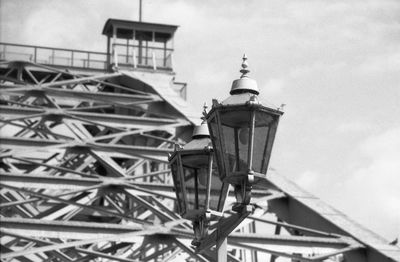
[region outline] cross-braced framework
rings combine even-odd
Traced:
[[[12,61],[0,65],[1,97],[1,152],[0,156],[1,210],[1,261],[216,261],[215,244],[221,231],[226,230],[215,222],[211,224],[211,237],[200,245],[204,250],[198,254],[190,244],[193,235],[190,222],[181,218],[176,212],[175,195],[166,156],[176,143],[184,144],[190,137],[194,121],[179,106],[185,100],[175,97],[175,103],[166,94],[177,94],[171,74],[151,72],[136,73],[124,71],[110,73],[80,74],[28,62]],[[350,220],[342,214],[303,191],[286,179],[270,170],[268,174],[269,180],[255,187],[253,194],[254,213],[245,219],[230,211],[233,197],[229,197],[224,216],[229,222],[224,226],[237,228],[228,238],[228,261],[377,261],[398,261],[400,250]],[[157,79],[157,74],[165,75]]]

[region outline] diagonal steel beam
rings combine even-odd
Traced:
[[[86,189],[93,186],[97,186],[101,187],[106,185],[101,185],[105,180],[93,178],[64,177],[44,175],[30,175],[0,172],[0,179],[4,184],[14,186],[29,188],[39,188],[46,189],[50,188],[53,190],[66,190],[79,190]],[[111,182],[112,179],[107,179]],[[117,180],[115,183],[118,184]]]
[[[172,249],[177,248],[174,245],[170,244],[171,245],[166,245],[163,249],[156,251],[152,254],[145,257],[141,259],[141,262],[145,262],[154,259],[155,261],[159,260],[157,258],[161,255],[162,255],[167,252],[171,251]],[[157,239],[157,241],[153,243],[156,245],[158,245],[159,244]]]
[[[95,238],[91,239],[74,241],[58,244],[24,250],[20,251],[10,252],[2,254],[2,259],[6,259],[11,258],[32,254],[54,250],[58,250],[73,247],[77,247],[93,243],[97,243],[107,241],[128,241],[135,237],[148,235],[161,232],[167,232],[169,229],[161,226],[153,226],[146,229],[134,232],[118,234],[113,234],[115,235],[99,238]],[[0,232],[4,232],[4,229],[0,229]]]
[[[55,98],[64,100],[69,99],[73,100],[74,102],[79,101],[91,101],[124,106],[125,105],[157,102],[163,101],[159,96],[152,94],[141,95],[133,94],[123,94],[104,92],[99,92],[81,91],[55,88],[51,88],[39,86],[34,87],[6,88],[2,87],[4,88],[0,90],[0,94],[25,94],[27,93],[33,96],[38,96],[40,97],[46,95]]]
[[[39,87],[50,87],[67,85],[71,85],[75,84],[84,83],[95,81],[100,81],[102,80],[111,78],[122,75],[122,74],[117,72],[115,73],[106,74],[94,75],[85,77],[77,76],[79,75],[68,74],[75,76],[75,78],[67,79],[66,80],[54,81],[48,83],[44,83]],[[51,71],[60,72],[58,73],[64,74],[64,75],[69,73],[60,70],[56,70],[53,68],[41,65],[39,67],[45,68],[50,70]],[[25,82],[22,82],[23,85],[15,85],[15,87],[21,87],[27,86]],[[35,87],[35,85],[28,85],[31,87]],[[37,66],[39,66],[36,64],[31,64]]]
[[[89,174],[81,172],[78,171],[73,169],[55,165],[52,165],[27,159],[26,159],[13,156],[9,158],[24,162],[29,163],[36,166],[42,166],[56,170],[57,170],[65,174],[74,174],[79,175],[83,177],[99,177],[99,175],[91,173]]]
[[[47,240],[46,240],[35,238],[30,237],[26,235],[22,235],[16,234],[7,230],[6,234],[3,230],[2,234],[5,234],[14,237],[18,239],[24,239],[28,241],[33,242],[40,246],[47,245],[51,245],[55,243]],[[62,261],[67,262],[71,261],[71,258],[65,254],[59,251],[55,250],[53,251],[48,251],[52,254],[58,258]]]
[[[0,247],[1,253],[10,253],[14,251],[10,248],[1,244]],[[34,262],[34,261],[26,257],[21,257],[20,256],[19,261],[24,262]]]
[[[140,146],[133,146],[117,144],[112,145],[104,143],[83,143],[58,140],[50,140],[30,138],[26,138],[6,137],[0,136],[0,140],[2,141],[2,149],[17,149],[41,151],[55,150],[60,151],[61,149],[68,148],[82,152],[82,150],[93,150],[97,152],[109,153],[147,158],[153,160],[167,163],[167,155],[172,152],[172,149],[159,148]]]
[[[118,249],[133,245],[131,243],[121,242],[123,243],[114,244],[111,246],[101,250],[97,250],[100,251],[103,253],[108,253]],[[93,259],[97,257],[96,255],[86,255],[88,256],[78,258],[78,259],[72,261],[74,262],[82,262],[87,261]],[[69,260],[71,261],[73,260]]]
[[[85,112],[72,111],[56,109],[25,108],[8,106],[0,106],[0,111],[3,116],[8,116],[12,118],[3,121],[15,121],[29,117],[33,118],[34,117],[45,116],[48,120],[59,118],[80,118],[88,121],[102,123],[109,125],[114,125],[117,127],[125,127],[134,126],[136,129],[139,126],[143,128],[150,127],[156,127],[164,125],[179,124],[183,125],[188,124],[187,122],[174,119],[162,118],[140,117],[122,115],[112,114]]]
[[[281,246],[301,247],[324,248],[343,248],[352,244],[354,242],[350,242],[345,238],[314,237],[304,236],[269,235],[261,234],[247,234],[231,233],[228,238],[228,243],[233,243],[256,244],[260,245]]]
[[[104,254],[106,253],[91,250],[79,248],[74,249],[80,253],[91,255],[97,257],[101,257],[112,260],[113,261],[130,262],[140,262],[137,260],[128,259],[117,257],[119,256]]]
[[[115,235],[143,230],[146,228],[142,225],[134,223],[123,225],[108,223],[97,223],[93,222],[71,221],[49,220],[26,218],[11,218],[3,217],[1,219],[2,229],[4,229],[6,234],[8,232],[25,236],[35,237],[56,238],[81,239],[86,239],[110,237]]]
[[[162,221],[174,221],[176,218],[167,213],[162,210],[157,206],[150,203],[141,197],[135,194],[130,190],[125,190],[125,192],[128,196],[132,198],[141,205],[145,207],[153,212],[153,214],[157,215]]]
[[[2,203],[0,204],[0,208],[3,208],[12,206],[23,205],[39,201],[42,201],[43,199],[39,197],[34,197],[25,200],[13,201],[14,202]],[[97,189],[103,185],[104,184],[97,184],[95,185],[90,187],[86,187],[81,189],[71,191],[62,193],[62,194],[55,195],[53,196],[60,197],[70,195],[75,195],[73,194],[79,193],[85,191],[90,191],[96,189]]]
[[[312,260],[308,258],[302,256],[298,254],[294,254],[290,253],[276,251],[274,250],[261,247],[254,247],[250,245],[242,244],[237,244],[234,246],[238,247],[243,248],[250,250],[253,250],[266,253],[277,256],[278,257],[284,257],[292,259],[292,261],[307,262],[312,262]],[[296,251],[291,251],[294,252]]]
[[[209,262],[209,260],[208,260],[202,256],[202,255],[198,253],[188,245],[182,242],[182,240],[175,238],[174,241],[177,246],[187,253],[192,257],[201,262]]]
[[[129,216],[110,211],[106,209],[99,207],[85,205],[81,204],[71,201],[62,199],[62,198],[46,195],[41,193],[35,192],[21,188],[12,187],[12,186],[3,183],[3,181],[0,181],[0,185],[7,188],[37,197],[62,203],[66,204],[80,207],[88,210],[97,211],[97,212],[116,217],[129,220],[130,221],[139,223],[150,224],[151,222],[136,219],[131,216]]]
[[[288,229],[294,229],[305,234],[313,236],[313,235],[317,236],[334,237],[340,237],[340,235],[339,234],[331,233],[326,232],[312,229],[291,224],[282,222],[273,221],[254,216],[255,215],[251,215],[247,217],[252,220],[265,223],[275,225],[278,227],[282,227]],[[229,213],[233,214],[233,212],[231,211],[227,213]]]

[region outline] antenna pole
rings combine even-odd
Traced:
[[[139,22],[143,21],[142,20],[142,0],[139,0]]]

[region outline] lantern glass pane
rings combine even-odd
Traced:
[[[222,183],[219,177],[219,176],[216,163],[214,159],[213,166],[211,180],[210,186],[211,186],[210,190],[209,207],[211,210],[215,210],[218,211],[218,208],[221,190],[222,188]]]
[[[175,186],[177,200],[178,206],[179,211],[181,215],[185,213],[186,211],[184,203],[184,199],[181,177],[178,166],[178,161],[173,161],[173,163],[171,165],[171,171],[173,178]]]
[[[213,149],[215,153],[215,157],[218,164],[217,165],[219,169],[220,175],[224,176],[224,166],[222,161],[223,157],[221,153],[221,145],[220,140],[218,134],[219,134],[218,127],[216,120],[216,117],[214,117],[209,123],[210,133],[211,139],[213,142]]]
[[[247,171],[248,165],[248,156],[250,121],[251,118],[250,111],[246,110],[237,110],[231,111],[221,112],[221,116],[220,116],[222,128],[222,136],[224,139],[224,146],[225,144],[224,153],[225,159],[229,173],[237,171]]]
[[[195,155],[186,155],[182,156],[182,161],[184,164],[183,166],[186,191],[186,195],[188,200],[188,210],[200,209],[204,209],[206,205],[207,183],[208,170],[208,166],[209,162],[208,155],[202,154],[197,154]]]
[[[196,174],[195,169],[191,168],[188,168],[184,166],[183,170],[184,172],[184,183],[186,190],[187,205],[187,209],[188,211],[193,210],[196,208],[196,193],[195,182]]]
[[[268,112],[260,111],[255,111],[255,118],[254,139],[253,160],[252,167],[253,171],[265,174],[267,170],[267,167],[272,148],[268,145],[270,141],[274,139],[271,132],[271,127],[274,122],[274,118]]]
[[[207,167],[204,167],[196,169],[196,174],[197,182],[198,194],[197,209],[205,209],[206,205],[207,184],[208,169]]]

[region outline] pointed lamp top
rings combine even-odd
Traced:
[[[242,67],[240,71],[242,74],[240,78],[233,81],[232,86],[230,93],[232,95],[243,93],[252,93],[257,95],[259,94],[259,90],[257,84],[257,82],[253,79],[251,79],[248,75],[250,71],[248,68],[247,58],[246,54],[244,54],[242,59],[243,61],[241,65]]]
[[[240,71],[242,74],[241,78],[248,77],[247,75],[250,71],[251,70],[247,69],[248,65],[247,60],[248,59],[246,55],[247,54],[244,54],[242,60],[243,60],[241,65],[242,67],[242,69]]]
[[[207,137],[209,138],[210,136],[208,127],[207,123],[205,119],[205,115],[207,115],[207,107],[208,107],[206,103],[205,102],[203,108],[203,112],[202,123],[199,125],[194,127],[192,138],[195,139]]]

